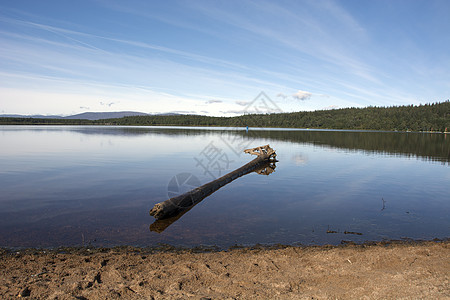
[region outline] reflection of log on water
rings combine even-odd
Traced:
[[[213,193],[225,185],[242,176],[255,171],[259,174],[267,175],[274,171],[275,166],[274,164],[276,155],[275,151],[268,145],[246,150],[243,152],[257,155],[258,157],[241,167],[213,181],[192,190],[186,193],[169,199],[163,202],[157,203],[150,211],[150,215],[155,217],[158,220],[150,226],[151,231],[161,232],[171,224],[177,220],[194,206],[200,202],[206,197]]]

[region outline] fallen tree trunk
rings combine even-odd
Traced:
[[[179,219],[196,205],[201,202],[204,198],[198,200],[195,204],[182,210],[177,214],[173,216],[161,219],[157,219],[155,222],[150,225],[150,231],[160,233],[164,231],[168,227]],[[274,170],[276,166],[274,161],[267,161],[263,163],[257,168],[252,172],[262,175],[267,175],[271,174]]]
[[[194,189],[186,193],[156,204],[154,206],[150,211],[150,215],[155,217],[157,220],[170,218],[183,213],[190,209],[205,198],[233,180],[256,170],[268,162],[275,161],[276,153],[269,145],[265,145],[251,149],[244,150],[245,153],[259,156],[241,167],[215,180]]]

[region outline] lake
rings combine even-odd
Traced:
[[[399,239],[442,239],[450,237],[450,137],[445,134],[415,133],[271,129],[219,128],[79,126],[0,126],[0,247],[114,246],[119,245],[154,246],[162,243],[177,246],[214,246],[225,248],[235,245],[273,244],[306,245],[337,244],[348,241],[357,242]],[[273,172],[267,175],[252,173],[240,177],[206,198],[160,232],[149,230],[155,221],[148,211],[157,203],[217,178],[241,166],[254,158],[242,150],[267,144],[276,149],[278,161]]]

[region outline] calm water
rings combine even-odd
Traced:
[[[448,238],[450,234],[450,136],[442,134],[324,131],[302,130],[237,130],[135,127],[116,127],[0,126],[0,247],[45,247],[86,245],[101,246],[125,245],[149,246],[165,243],[184,246],[213,245],[224,247],[261,243],[266,244],[339,244],[342,240],[355,242],[404,238],[421,239]],[[156,204],[199,183],[204,184],[239,167],[252,159],[250,155],[242,153],[243,149],[269,144],[277,151],[279,161],[274,172],[269,175],[249,174],[237,179],[205,199],[160,233],[150,231],[149,226],[156,220],[147,213]]]

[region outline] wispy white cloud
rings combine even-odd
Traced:
[[[276,97],[284,99],[288,98],[288,95],[286,95],[282,93],[278,93],[276,96]]]
[[[33,22],[19,20],[10,18],[0,17],[0,20],[6,23],[14,24],[43,30],[54,33],[66,39],[74,42],[79,45],[99,51],[107,51],[90,43],[81,40],[81,38],[87,38],[93,40],[97,40],[99,39],[124,44],[129,46],[152,50],[176,55],[196,61],[212,65],[240,69],[249,69],[246,65],[228,61],[218,58],[210,57],[189,52],[157,45],[155,45],[139,41],[122,39],[77,31],[49,25]],[[50,40],[23,35],[14,34],[14,33],[3,32],[3,34],[25,39],[33,39],[38,42],[50,43],[62,46],[67,46],[66,44],[60,43]]]
[[[187,110],[174,110],[176,111],[171,111],[168,113],[183,114],[195,114],[193,115],[197,114],[197,111]]]
[[[129,46],[157,51],[175,55],[203,63],[211,65],[240,69],[249,69],[245,65],[232,62],[221,59],[206,56],[161,46],[138,41],[128,40],[104,36],[77,31],[67,29],[43,24],[18,20],[7,18],[0,18],[1,21],[5,21],[7,23],[17,23],[17,24],[54,33],[70,41],[74,41],[75,44],[68,43],[63,41],[59,42],[54,40],[39,38],[32,36],[22,35],[6,32],[0,32],[4,35],[31,41],[38,43],[43,43],[72,48],[81,49],[85,48],[89,49],[93,49],[99,52],[110,54],[110,51],[105,50],[90,43],[82,41],[81,38],[87,38],[93,40],[105,40],[117,43],[125,44]],[[76,46],[83,46],[81,48]]]
[[[237,100],[239,101],[235,101],[236,104],[242,106],[247,106],[252,102],[250,101],[241,101]]]
[[[332,105],[322,108],[322,110],[330,110],[339,108],[339,106],[335,105]]]
[[[205,102],[207,104],[222,103],[223,101],[222,100],[212,99]]]
[[[101,101],[98,103],[103,106],[111,107],[113,105],[118,103],[115,102],[108,102],[110,103]]]
[[[270,39],[287,47],[300,51],[320,60],[339,66],[347,71],[364,77],[369,80],[376,80],[371,74],[372,68],[354,55],[354,49],[349,45],[354,46],[354,40],[367,40],[367,34],[363,27],[348,13],[334,2],[330,1],[299,3],[294,4],[289,9],[274,2],[258,1],[258,3],[246,2],[241,9],[251,9],[252,14],[236,14],[233,5],[219,7],[203,3],[196,5],[197,10],[219,22],[224,22],[262,37]],[[268,20],[277,20],[277,23],[266,21]],[[327,19],[327,23],[323,23],[323,19]]]
[[[209,2],[191,3],[183,7],[193,13],[200,13],[220,23],[226,23],[262,37],[271,39],[293,49],[301,51],[316,58],[338,66],[341,70],[347,70],[347,72],[374,82],[379,82],[373,74],[375,70],[356,57],[352,46],[356,43],[350,42],[343,42],[342,38],[354,40],[368,40],[368,34],[362,25],[345,10],[333,1],[323,1],[319,4],[313,2],[301,3],[302,10],[297,3],[294,7],[289,9],[274,2],[259,1],[257,2],[246,2],[218,7]],[[182,28],[187,28],[198,31],[204,32],[204,28],[195,25],[191,22],[181,21],[177,18],[167,14],[162,17],[146,11],[127,8],[115,3],[112,7],[119,10],[160,20]],[[236,4],[240,9],[242,14],[236,14]],[[217,35],[218,33],[208,29],[208,34]],[[346,34],[336,34],[337,29]],[[266,21],[268,20],[278,20],[277,23]],[[331,20],[334,26],[327,26]],[[327,25],[322,21],[328,19]],[[310,14],[312,9],[315,14]],[[316,15],[321,16],[319,20]]]
[[[293,98],[298,100],[303,101],[310,99],[312,95],[312,93],[305,91],[299,90],[291,96],[293,97]]]
[[[195,58],[203,62],[212,62],[215,66],[222,65],[232,66],[229,70],[220,70],[207,66],[196,66],[167,59],[157,59],[150,56],[144,57],[131,54],[117,53],[101,49],[86,43],[73,43],[62,40],[57,41],[46,38],[38,38],[23,34],[14,36],[0,33],[0,39],[3,39],[5,47],[0,50],[0,56],[9,61],[14,61],[32,69],[40,68],[39,73],[73,79],[84,78],[98,83],[107,82],[138,87],[145,86],[150,89],[185,95],[195,93],[201,86],[203,97],[210,97],[216,95],[232,97],[245,91],[250,97],[259,91],[261,86],[273,88],[284,88],[286,87],[268,81],[259,79],[242,72],[233,71],[233,68],[245,68],[220,60],[216,60],[170,49],[138,43],[141,47],[146,47],[186,57]],[[53,32],[61,32],[66,35],[72,34],[81,37],[99,37],[51,26]],[[34,26],[48,30],[49,26],[43,26],[39,24],[27,22],[27,26]],[[122,40],[130,45],[135,46],[135,42]],[[168,78],[172,78],[170,83],[177,82],[176,86],[169,84]],[[225,90],[234,91],[230,93],[216,92]],[[147,86],[149,81],[152,86]],[[118,39],[107,39],[114,41]]]

